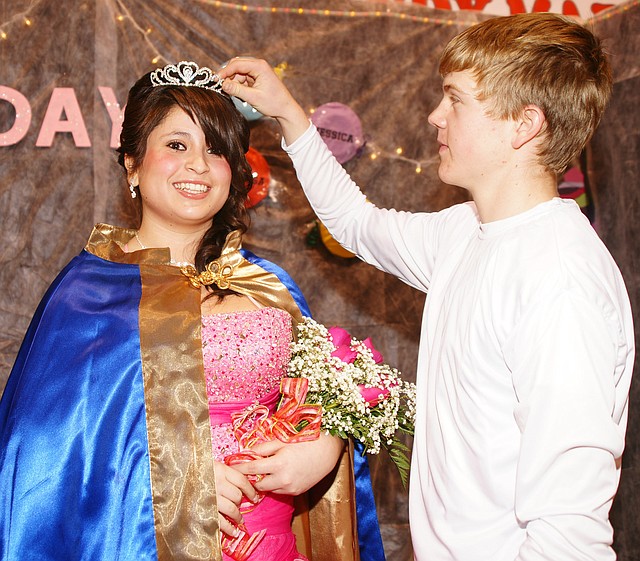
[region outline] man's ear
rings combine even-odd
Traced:
[[[519,149],[527,143],[537,137],[544,129],[546,118],[541,108],[536,105],[527,105],[522,111],[519,117],[516,121],[516,126],[515,133],[512,140],[512,148]]]
[[[127,171],[127,179],[128,183],[137,186],[139,183],[138,179],[138,175],[135,169],[135,164],[134,159],[132,156],[125,154],[124,159],[125,167]]]

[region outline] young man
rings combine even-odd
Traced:
[[[466,188],[474,200],[436,213],[409,213],[375,208],[333,158],[303,112],[264,61],[236,58],[220,71],[227,92],[240,97],[280,122],[289,154],[312,206],[333,235],[362,259],[427,293],[418,362],[418,407],[410,489],[410,519],[415,557],[421,561],[526,561],[613,560],[612,529],[607,517],[618,485],[634,353],[632,317],[626,289],[616,264],[575,203],[558,198],[556,177],[582,149],[599,122],[611,91],[610,69],[598,40],[580,24],[552,14],[528,14],[489,20],[466,30],[447,45],[442,58],[443,98],[428,120],[437,130],[440,158],[439,177],[445,182]]]

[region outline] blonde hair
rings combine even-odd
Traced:
[[[600,40],[590,31],[578,23],[566,17],[545,13],[535,13],[493,18],[466,30],[452,39],[446,47],[440,61],[440,75],[444,76],[452,72],[468,70],[472,73],[478,88],[478,99],[486,101],[489,115],[498,119],[516,118],[527,105],[536,105],[545,113],[546,123],[543,134],[546,142],[538,154],[543,165],[548,169],[558,174],[562,173],[574,158],[578,157],[597,127],[611,94],[612,83],[610,66]]]

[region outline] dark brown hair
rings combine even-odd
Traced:
[[[226,95],[203,88],[191,86],[152,86],[149,73],[138,80],[129,92],[121,134],[118,161],[125,168],[125,155],[133,160],[133,171],[140,166],[145,156],[148,137],[174,107],[178,107],[187,113],[202,129],[210,149],[226,158],[232,173],[230,191],[227,201],[215,217],[209,230],[205,233],[196,253],[195,266],[202,272],[208,263],[220,256],[226,237],[232,230],[239,230],[242,234],[248,230],[249,218],[245,205],[253,180],[251,168],[245,156],[249,148],[250,131],[248,122],[235,107],[231,99]],[[225,293],[214,288],[213,293]]]

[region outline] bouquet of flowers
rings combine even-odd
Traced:
[[[276,411],[271,416],[267,406],[256,404],[231,415],[235,434],[241,450],[226,457],[224,462],[230,465],[260,458],[252,449],[255,444],[276,439],[286,442],[299,442],[318,439],[321,429],[345,439],[351,437],[362,443],[365,452],[376,454],[384,447],[399,470],[403,486],[407,485],[409,468],[408,449],[398,438],[399,431],[413,436],[415,417],[415,385],[401,379],[398,371],[382,362],[382,357],[368,338],[360,342],[342,328],[334,327],[329,329],[308,317],[298,325],[298,339],[291,344],[291,357],[286,378],[282,378],[280,387],[281,399]],[[265,530],[250,535],[244,526],[237,526],[240,531],[236,538],[224,535],[222,539],[222,550],[235,561],[247,561],[265,535]]]
[[[397,370],[382,362],[382,356],[373,346],[369,338],[362,341],[352,338],[348,332],[338,327],[327,328],[310,318],[306,318],[298,326],[298,339],[292,344],[288,375],[292,378],[304,378],[309,381],[305,403],[321,405],[322,410],[321,429],[343,438],[351,437],[363,444],[365,453],[377,454],[383,446],[399,470],[403,485],[407,485],[409,468],[408,449],[398,438],[399,433],[413,435],[415,418],[415,384],[402,380]]]

